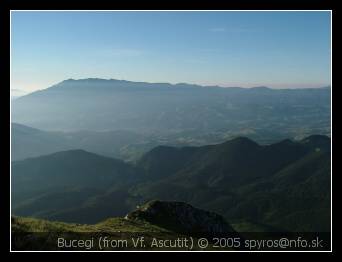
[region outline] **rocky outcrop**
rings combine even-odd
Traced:
[[[139,220],[145,221],[172,231],[184,233],[215,234],[222,234],[231,232],[235,232],[231,226],[227,223],[223,217],[215,213],[199,209],[183,202],[172,202],[155,200],[147,203],[136,210],[128,214],[125,218],[131,220]]]

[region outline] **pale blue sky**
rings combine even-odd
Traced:
[[[177,83],[183,82],[207,85],[238,86],[246,87],[263,85],[275,88],[319,87],[330,84],[330,12],[325,11],[319,12],[64,12],[25,12],[13,11],[11,17],[12,79],[11,88],[29,91],[46,88],[65,79],[72,78],[76,79],[93,77],[122,79],[134,81],[163,82]]]

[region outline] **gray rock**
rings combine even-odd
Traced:
[[[178,232],[189,233],[222,234],[224,233],[235,232],[233,228],[228,224],[222,216],[215,213],[199,209],[183,202],[172,202],[155,200],[147,203],[136,210],[128,214],[125,218],[131,220],[137,220],[146,221],[152,224],[157,225],[166,229]]]

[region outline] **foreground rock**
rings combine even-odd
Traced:
[[[195,233],[212,235],[217,234],[222,234],[236,231],[227,223],[223,217],[213,212],[205,211],[194,207],[184,202],[175,202],[161,201],[155,200],[157,201],[152,201],[140,207],[136,210],[128,214],[124,219],[133,220],[145,221],[175,232],[190,233],[194,234]]]

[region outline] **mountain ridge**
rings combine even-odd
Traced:
[[[140,203],[155,199],[166,201],[180,201],[222,214],[225,218],[237,220],[245,219],[270,226],[290,230],[328,228],[328,219],[313,210],[329,209],[330,139],[322,136],[309,137],[310,143],[295,142],[289,140],[269,145],[259,145],[247,138],[237,138],[221,144],[207,146],[178,148],[166,147],[159,147],[147,153],[135,164],[128,164],[121,161],[96,155],[80,150],[73,150],[27,160],[14,162],[12,168],[12,186],[15,191],[22,190],[12,201],[14,214],[23,216],[32,215],[39,217],[70,222],[93,223],[110,216],[121,216]],[[299,223],[296,228],[290,223],[290,216],[305,216],[308,212],[313,212],[312,220],[298,217],[299,221],[306,221],[306,226]],[[58,177],[59,187],[51,182],[49,177]],[[102,160],[111,165],[103,165],[101,170],[95,168]],[[99,174],[107,178],[100,183],[96,178]],[[305,213],[299,203],[308,209]],[[65,203],[69,204],[68,208],[62,208]],[[289,216],[288,220],[285,220],[285,213]],[[288,222],[280,223],[280,218]],[[115,205],[116,211],[109,207]],[[72,157],[76,154],[83,157]],[[161,155],[160,148],[165,151]],[[275,215],[268,214],[271,210]],[[58,155],[65,157],[52,157]],[[321,218],[322,224],[318,225]]]
[[[216,86],[185,83],[184,82],[180,83],[156,82],[135,81],[115,79],[111,78],[107,79],[103,78],[84,78],[76,79],[70,78],[61,81],[51,86],[44,89],[37,90],[31,93],[23,95],[16,99],[22,98],[28,96],[37,92],[45,91],[51,88],[55,88],[63,86],[65,84],[69,85],[70,84],[78,82],[79,83],[84,83],[88,84],[101,83],[120,83],[134,85],[134,84],[139,85],[143,84],[144,85],[148,84],[149,85],[158,86],[162,85],[170,88],[175,87],[185,87],[208,88],[213,88],[237,90],[267,91],[288,90],[307,90],[314,89],[312,90],[321,89],[330,89],[330,86],[325,86],[314,88],[274,88],[266,86],[239,87],[233,86],[226,86],[214,85]]]
[[[330,97],[331,93],[325,89],[293,89],[237,88],[201,87],[189,84],[177,84],[151,83],[109,80],[69,80],[19,98],[12,102],[12,121],[43,130],[66,131],[89,130],[95,131],[112,130],[119,130],[138,131],[145,134],[164,136],[175,136],[183,132],[189,135],[203,136],[220,135],[223,139],[226,134],[234,133],[240,135],[258,133],[263,137],[265,132],[269,135],[280,134],[284,137],[306,136],[315,133],[321,133],[325,134],[329,132]]]

